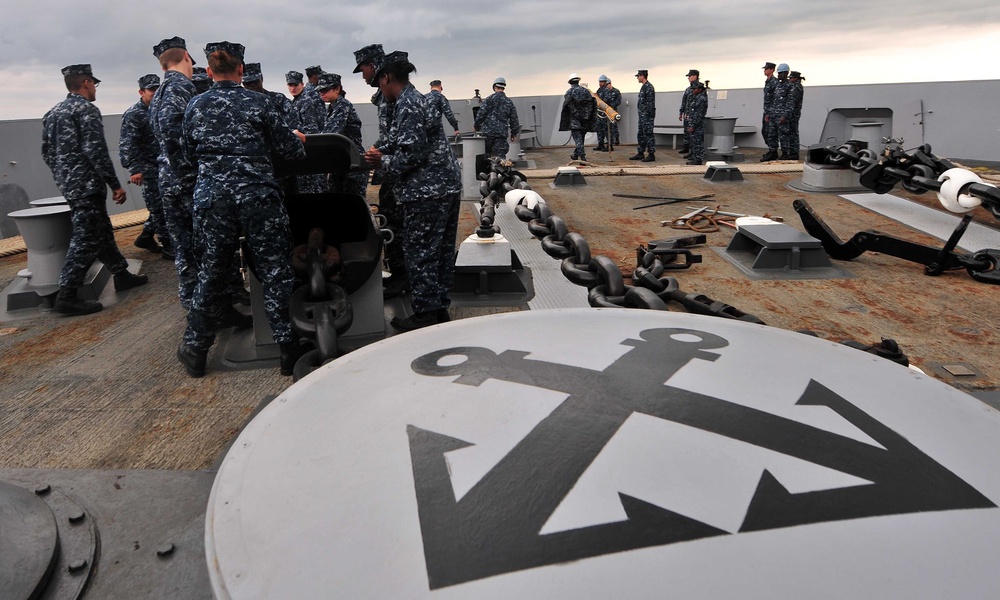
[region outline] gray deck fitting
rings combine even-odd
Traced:
[[[741,226],[726,249],[712,248],[752,279],[823,279],[849,277],[846,272],[832,265],[819,240],[782,223]]]
[[[709,165],[703,177],[713,182],[722,181],[743,181],[744,179],[741,172],[736,166],[728,165]]]

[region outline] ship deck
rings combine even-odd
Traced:
[[[256,409],[293,383],[274,367],[245,370],[220,369],[217,344],[204,379],[190,379],[174,356],[186,321],[176,298],[173,265],[131,245],[139,230],[138,224],[116,230],[117,243],[128,259],[142,260],[141,272],[150,275],[150,284],[122,294],[115,304],[91,316],[65,318],[33,309],[0,324],[0,469],[210,470]],[[973,280],[963,270],[927,277],[919,264],[869,252],[850,262],[834,262],[850,276],[824,279],[752,279],[716,251],[727,246],[735,232],[723,226],[692,251],[702,256],[702,262],[674,273],[682,290],[705,295],[757,316],[770,326],[791,330],[810,330],[824,339],[872,344],[883,338],[894,338],[913,364],[932,376],[969,392],[988,392],[1000,388],[1000,372],[991,365],[996,358],[1000,315],[995,309],[996,288]],[[798,231],[805,230],[791,206],[794,199],[804,197],[842,239],[869,228],[927,245],[942,245],[940,239],[833,193],[802,194],[786,185],[801,174],[801,163],[772,164],[763,169],[756,160],[760,153],[746,148],[747,162],[738,164],[746,180],[714,183],[703,178],[704,167],[684,167],[678,154],[663,148],[652,165],[626,160],[634,149],[624,145],[612,155],[591,153],[592,167],[581,167],[587,186],[551,187],[554,170],[569,160],[570,148],[533,148],[527,156],[537,168],[522,170],[553,211],[588,241],[593,255],[610,256],[627,275],[635,266],[636,248],[657,240],[695,233],[661,225],[691,211],[687,205],[719,207],[724,211],[778,217]],[[532,308],[529,302],[500,305],[478,302],[452,307],[452,316],[459,319]],[[0,257],[0,288],[9,284],[26,263],[23,252]],[[634,209],[656,201],[614,196],[689,197],[715,194],[707,201]],[[908,206],[938,209],[956,222],[959,218],[941,210],[932,194],[914,196],[896,188],[891,195],[906,200]],[[536,279],[560,276],[551,269],[556,259],[529,257],[521,257]],[[473,201],[463,205],[459,242],[475,228]],[[975,210],[975,222],[998,234],[1000,224],[982,208]],[[972,375],[952,375],[947,367],[963,364]],[[404,309],[398,300],[386,304],[386,314]],[[576,302],[586,299],[586,290],[579,287]],[[369,188],[369,199],[376,201],[377,188]],[[507,229],[509,237],[528,235]]]

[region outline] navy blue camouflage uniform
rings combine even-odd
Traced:
[[[798,151],[797,147],[793,149],[791,148],[790,125],[789,120],[792,110],[792,86],[787,80],[783,81],[779,79],[778,84],[775,91],[775,95],[770,114],[770,120],[775,124],[777,131],[779,144],[782,154]]]
[[[289,121],[293,129],[297,129],[304,134],[315,134],[323,132],[327,113],[325,104],[312,84],[305,86],[302,92],[291,101],[291,117]],[[301,175],[297,177],[297,192],[302,193],[323,193],[328,191],[327,179],[323,173],[315,174]]]
[[[610,146],[615,146],[620,144],[618,123],[612,120],[607,122],[599,119],[596,129],[598,144],[599,147],[605,147],[605,142],[608,138],[608,126],[610,123]],[[598,97],[610,107],[617,111],[622,101],[621,92],[609,83],[607,86],[599,88],[596,93]]]
[[[492,94],[483,101],[475,117],[475,129],[486,137],[486,156],[491,157],[505,158],[509,150],[509,139],[520,134],[520,126],[517,113],[513,103],[506,95],[504,91],[500,90]]]
[[[442,92],[432,88],[425,96],[428,102],[429,110],[433,111],[432,114],[436,113],[438,119],[445,118],[451,126],[452,131],[459,131],[458,122],[452,110],[449,102]]]
[[[564,94],[562,115],[560,121],[560,131],[570,130],[575,146],[572,159],[585,160],[585,149],[584,144],[586,132],[593,131],[596,108],[595,100],[588,90],[579,85],[578,80],[572,80],[571,86]]]
[[[163,213],[162,201],[159,190],[157,157],[159,153],[159,146],[151,128],[149,117],[149,107],[141,100],[125,111],[122,117],[119,145],[119,157],[122,165],[131,175],[142,174],[142,197],[150,214],[143,231],[156,234],[162,244],[170,248],[170,239]]]
[[[386,219],[387,227],[396,234],[392,242],[386,244],[384,249],[386,265],[392,276],[400,280],[405,280],[407,276],[406,261],[404,255],[403,242],[404,218],[402,209],[399,205],[394,190],[395,179],[393,174],[383,169],[376,172],[381,182],[379,190],[379,211]],[[395,102],[389,101],[379,91],[375,91],[371,99],[372,104],[378,107],[379,129],[379,136],[373,146],[384,154],[391,153],[389,134],[393,121],[396,106]]]
[[[655,142],[653,134],[653,128],[655,116],[655,90],[652,84],[648,80],[641,85],[637,100],[638,124],[637,140],[638,144],[638,153],[646,152],[651,153],[655,153]]]
[[[772,122],[770,117],[773,107],[775,93],[778,86],[779,81],[777,77],[772,76],[766,79],[763,91],[763,104],[762,135],[766,145],[771,152],[776,151],[779,145],[779,140],[777,122]]]
[[[223,80],[188,104],[183,123],[184,151],[189,160],[198,164],[197,183],[194,194],[195,233],[203,249],[201,267],[184,337],[185,345],[198,350],[207,350],[214,341],[215,331],[226,308],[227,290],[240,235],[245,235],[256,274],[264,288],[264,309],[275,341],[282,345],[294,341],[288,314],[288,305],[294,277],[290,263],[291,237],[281,189],[274,176],[272,152],[290,161],[305,158],[304,146],[269,100],[261,94],[244,89],[234,82]]]
[[[788,99],[789,109],[787,119],[787,151],[790,156],[798,157],[800,145],[799,132],[799,123],[803,100],[804,90],[800,81],[797,79],[788,83],[789,88]]]
[[[52,172],[55,182],[70,208],[72,225],[70,244],[59,280],[60,287],[76,290],[82,286],[87,272],[95,259],[100,260],[113,273],[117,274],[127,270],[127,263],[117,247],[106,205],[107,189],[118,190],[122,188],[114,170],[105,138],[101,113],[94,104],[79,94],[71,93],[43,116],[42,157]]]
[[[693,97],[692,91],[694,88],[694,83],[691,83],[683,92],[679,110],[679,119],[682,123],[683,135],[683,148],[690,149],[691,139],[688,129],[691,126],[689,116],[691,98]]]
[[[694,131],[688,132],[690,149],[689,162],[703,163],[705,151],[704,142],[705,122],[708,106],[707,92],[703,87],[701,93],[692,93],[687,105],[687,125]]]
[[[353,104],[342,95],[329,105],[323,133],[337,133],[343,135],[352,141],[359,153],[363,155],[365,151],[361,136],[362,123]],[[369,174],[367,170],[349,173],[342,181],[335,182],[331,177],[330,186],[330,191],[356,194],[364,198],[366,194]]]
[[[450,291],[454,278],[454,252],[462,187],[460,170],[444,131],[440,118],[434,117],[425,97],[409,83],[396,99],[381,167],[395,180],[394,193],[404,216],[403,247],[411,289],[411,305],[415,313],[433,312],[450,306]]]
[[[163,82],[150,103],[150,125],[159,145],[158,163],[159,167],[159,184],[164,216],[173,246],[179,282],[179,299],[182,306],[189,310],[197,281],[200,251],[193,239],[192,197],[197,174],[195,165],[189,162],[182,151],[183,119],[188,102],[195,96],[195,87],[192,81],[179,71],[167,70],[164,75]]]

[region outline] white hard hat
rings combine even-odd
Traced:
[[[493,85],[496,86],[504,87],[506,86],[506,82],[504,77],[499,77],[494,80]]]
[[[580,77],[577,73],[571,73],[569,77],[569,82],[571,83],[575,80],[579,81]]]

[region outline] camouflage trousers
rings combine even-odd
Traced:
[[[71,211],[72,226],[70,244],[59,279],[59,286],[76,290],[83,285],[88,271],[95,260],[99,260],[113,273],[119,273],[127,269],[127,262],[120,252],[115,241],[113,231],[106,204],[106,194],[101,193],[77,199],[66,199]]]
[[[779,135],[777,123],[777,117],[773,116],[769,118],[765,114],[765,118],[762,121],[762,128],[761,132],[768,150],[776,151],[779,146]]]
[[[580,129],[573,129],[571,132],[571,136],[575,146],[573,156],[582,159],[585,155],[585,148],[584,143],[586,134],[586,130]]]
[[[407,268],[404,253],[403,245],[404,217],[402,208],[398,203],[393,189],[394,185],[392,181],[383,178],[379,191],[379,213],[386,217],[386,226],[395,234],[392,242],[385,245],[384,252],[386,265],[391,274],[397,277],[407,278]]]
[[[682,125],[683,137],[682,135],[683,148],[691,149],[691,134],[687,131],[691,125],[690,119],[685,114],[682,120]]]
[[[329,188],[326,175],[321,173],[317,174],[301,175],[296,177],[297,189],[297,193],[325,193],[329,191]]]
[[[653,118],[640,115],[638,122],[638,131],[637,135],[638,147],[638,152],[655,152],[655,144],[653,132]]]
[[[617,122],[602,119],[598,121],[596,129],[598,146],[606,146],[606,140],[610,140],[610,144],[607,145],[615,146],[619,144],[619,131]],[[609,127],[610,129],[610,138],[609,135]]]
[[[510,147],[508,137],[504,136],[486,136],[485,141],[487,158],[492,157],[498,157],[502,159],[506,157]]]
[[[167,228],[173,245],[175,266],[178,276],[178,295],[180,303],[186,310],[191,308],[198,276],[200,252],[193,237],[192,197],[183,194],[179,195],[166,194],[162,196],[162,206]]]
[[[149,216],[143,227],[143,233],[154,234],[158,237],[160,243],[170,247],[171,243],[169,233],[164,216],[161,196],[157,179],[144,177],[141,188],[144,202],[149,212]]]
[[[455,251],[461,195],[455,194],[443,197],[429,198],[402,204],[405,223],[403,233],[403,246],[411,289],[410,300],[414,313],[424,313],[451,306],[450,291],[454,281]]]
[[[692,161],[704,162],[705,147],[704,142],[704,138],[705,128],[703,123],[701,126],[695,127],[693,132],[687,133],[690,152],[688,159]]]
[[[786,117],[783,123],[779,123],[777,127],[780,146],[782,153],[798,153],[798,122],[796,121],[793,123],[791,119]]]
[[[368,171],[351,172],[345,176],[339,175],[331,175],[329,179],[329,191],[332,193],[347,193],[361,196],[362,198],[366,197],[369,175]]]
[[[203,350],[211,347],[221,317],[228,307],[231,276],[235,267],[234,262],[241,235],[245,236],[255,273],[263,286],[264,310],[275,341],[280,344],[294,341],[288,312],[294,277],[290,261],[291,237],[287,213],[280,194],[269,190],[234,195],[222,195],[196,199],[194,218],[194,236],[202,248],[201,265],[183,342],[193,348]]]

